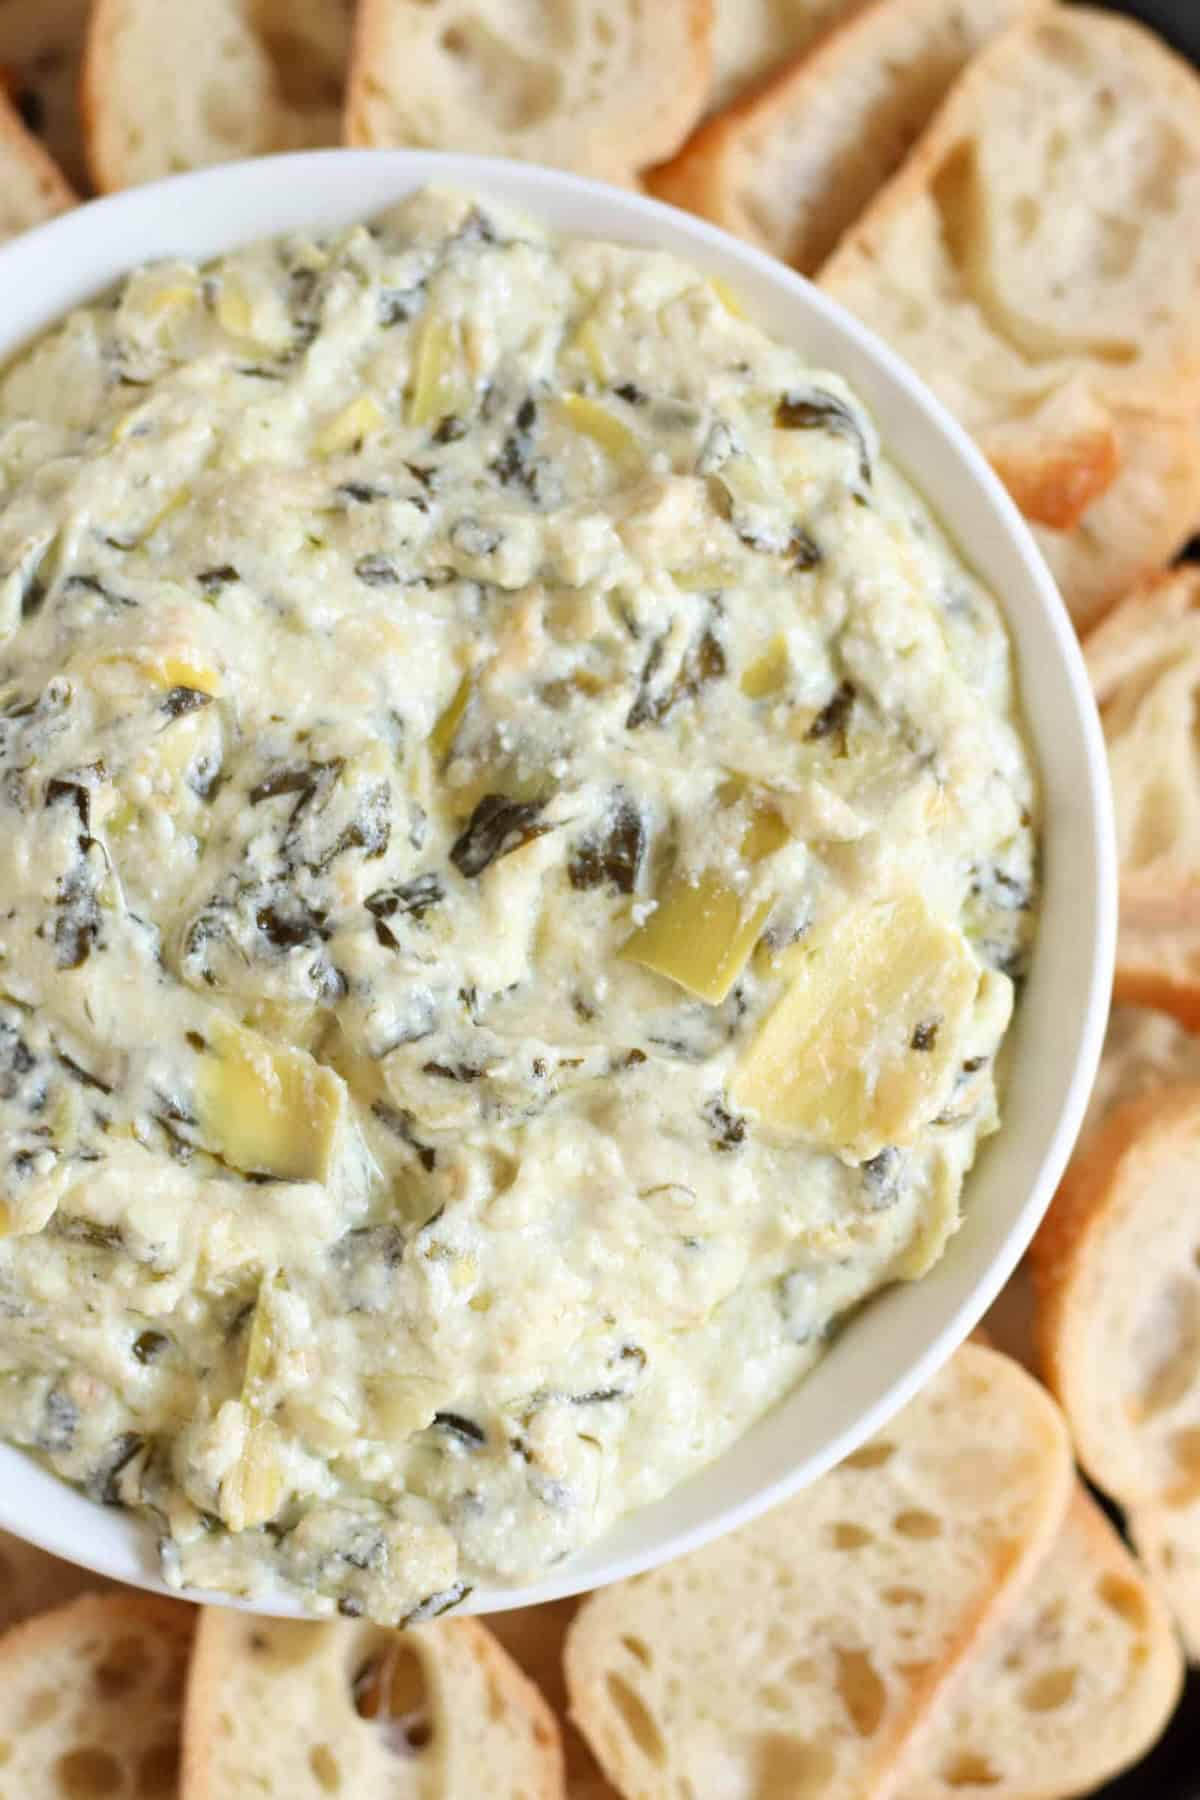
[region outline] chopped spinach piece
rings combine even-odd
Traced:
[[[436,1165],[436,1150],[418,1139],[414,1131],[414,1117],[410,1110],[397,1108],[382,1100],[376,1100],[371,1107],[372,1114],[384,1127],[414,1152],[423,1169],[427,1172],[432,1172]],[[424,1229],[435,1221],[440,1213],[426,1222]]]
[[[147,1329],[138,1334],[132,1346],[132,1354],[139,1363],[146,1365],[155,1361],[170,1346],[170,1339],[165,1333],[152,1329]]]
[[[739,1148],[746,1141],[747,1127],[745,1118],[731,1112],[725,1105],[721,1097],[714,1095],[704,1105],[701,1116],[714,1134],[714,1148],[720,1152],[730,1152]]]
[[[775,423],[778,428],[792,430],[821,430],[846,439],[854,445],[858,454],[859,478],[864,486],[871,486],[873,474],[868,447],[862,427],[852,411],[841,401],[824,390],[815,389],[806,394],[784,393],[776,406]]]
[[[381,554],[373,554],[360,557],[355,564],[355,575],[368,586],[380,587],[401,585],[402,577],[393,559]]]
[[[855,687],[849,680],[842,680],[830,700],[821,708],[806,734],[807,741],[818,741],[837,734],[844,734],[856,696]]]
[[[109,1506],[120,1506],[119,1478],[127,1467],[145,1446],[145,1438],[134,1432],[124,1432],[112,1441],[101,1460],[89,1474],[85,1486],[89,1497]]]
[[[221,591],[225,586],[238,582],[240,578],[237,570],[231,564],[224,564],[200,571],[196,578],[199,584],[206,594],[212,596]]]
[[[37,1447],[51,1454],[67,1452],[71,1449],[78,1429],[80,1415],[78,1405],[60,1388],[55,1387],[50,1390],[44,1402],[41,1425],[37,1437]]]
[[[400,1624],[402,1629],[443,1615],[459,1604],[473,1591],[472,1585],[459,1580],[449,1588],[428,1596],[402,1618]]]
[[[427,872],[395,887],[377,890],[366,898],[364,905],[377,920],[389,919],[397,915],[407,915],[420,922],[428,910],[445,899],[445,890],[441,879],[435,872]]]
[[[160,710],[166,713],[169,719],[174,720],[206,707],[212,703],[213,696],[205,691],[184,685],[176,685],[169,690],[161,703]]]
[[[696,698],[705,685],[724,676],[727,666],[724,649],[712,628],[708,625],[687,653],[673,682],[665,691],[655,692],[653,683],[662,662],[664,637],[657,639],[651,647],[641,673],[637,694],[625,722],[626,729],[635,730],[646,724],[659,724],[683,701]]]
[[[913,1032],[910,1043],[911,1049],[917,1052],[929,1052],[934,1048],[938,1032],[939,1021],[935,1020],[919,1022]]]
[[[646,404],[649,396],[631,380],[615,386],[613,392],[631,406],[641,406]]]
[[[513,801],[501,795],[488,794],[477,804],[466,827],[451,848],[450,860],[462,875],[468,878],[476,878],[494,862],[553,829],[552,825],[540,822],[545,801]]]
[[[609,885],[619,893],[627,895],[634,893],[646,846],[645,824],[641,812],[629,796],[618,790],[613,807],[600,832],[586,837],[579,842],[568,864],[568,874],[573,888],[587,890]]]
[[[468,1417],[452,1411],[437,1411],[434,1415],[434,1424],[473,1448],[477,1448],[487,1444],[487,1434],[485,1430]]]
[[[441,419],[433,434],[433,441],[440,445],[446,445],[462,439],[467,433],[469,428],[467,424],[459,415],[451,414]]]

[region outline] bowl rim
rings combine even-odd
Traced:
[[[1117,853],[1104,740],[1075,631],[1027,524],[969,436],[901,358],[829,296],[765,253],[659,200],[537,165],[443,151],[331,149],[268,157],[193,171],[91,201],[0,247],[0,276],[7,302],[0,328],[0,363],[6,363],[38,333],[125,272],[159,256],[208,257],[285,231],[364,219],[430,182],[481,190],[565,233],[597,238],[663,248],[736,286],[751,314],[788,312],[788,327],[763,326],[801,347],[812,329],[840,347],[832,367],[854,366],[852,383],[876,411],[882,396],[933,449],[939,443],[993,532],[1023,586],[1029,617],[1022,626],[1000,599],[1026,688],[1023,636],[1032,630],[1052,659],[1066,709],[1052,738],[1024,718],[1044,786],[1051,743],[1068,742],[1075,765],[1073,856],[1089,872],[1088,890],[1079,895],[1078,1016],[1065,1022],[1062,1054],[1071,1060],[1026,1193],[968,1287],[926,1331],[908,1332],[923,1343],[868,1385],[871,1397],[790,1466],[671,1530],[671,1502],[737,1461],[739,1449],[829,1365],[838,1345],[770,1413],[667,1496],[633,1513],[543,1579],[512,1588],[478,1587],[457,1611],[485,1613],[562,1597],[639,1573],[723,1535],[793,1495],[873,1435],[928,1381],[980,1318],[1019,1262],[1055,1190],[1082,1122],[1102,1048],[1115,957]],[[107,1576],[165,1593],[147,1525],[132,1515],[104,1511],[10,1445],[0,1443],[0,1525],[41,1548]],[[298,1600],[270,1592],[247,1598],[184,1589],[183,1597],[288,1616],[308,1616]],[[851,1339],[901,1288],[871,1301],[846,1336]],[[657,1511],[664,1528],[638,1545],[636,1522]],[[982,560],[975,537],[949,531],[970,564]],[[954,1257],[956,1238],[937,1267],[906,1291],[924,1291]],[[904,469],[907,460],[882,431],[885,452]],[[915,484],[925,498],[926,469]]]

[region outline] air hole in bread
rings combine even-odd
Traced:
[[[957,1753],[942,1770],[942,1777],[947,1786],[956,1789],[995,1787],[1002,1778],[985,1756],[969,1751]]]
[[[666,1746],[657,1725],[648,1709],[638,1695],[620,1675],[610,1671],[606,1678],[606,1687],[610,1701],[622,1720],[631,1738],[646,1759],[661,1767],[667,1763]]]
[[[141,1684],[149,1669],[149,1652],[145,1641],[131,1636],[115,1639],[94,1671],[94,1682],[99,1697],[104,1700],[117,1699]]]
[[[359,1668],[352,1681],[353,1700],[359,1716],[382,1727],[388,1747],[401,1756],[417,1756],[428,1748],[434,1736],[424,1668],[416,1651],[407,1642],[391,1641]]]
[[[482,19],[468,14],[444,29],[438,42],[451,67],[457,71],[460,82],[471,88],[474,103],[485,107],[500,130],[517,132],[531,130],[550,116],[561,102],[562,77],[554,65],[530,61],[492,31]]]
[[[620,1640],[622,1644],[644,1667],[650,1668],[652,1660],[651,1654],[645,1643],[639,1638],[629,1635],[623,1635]]]
[[[792,1660],[784,1672],[784,1679],[794,1685],[802,1685],[821,1680],[823,1676],[823,1672],[815,1657],[799,1657]]]
[[[1170,1448],[1174,1461],[1189,1478],[1200,1477],[1200,1429],[1191,1428],[1172,1433],[1170,1440]]]
[[[881,1591],[881,1597],[886,1605],[894,1607],[906,1606],[921,1607],[925,1605],[925,1595],[919,1590],[908,1586],[898,1585],[886,1588]]]
[[[1074,1694],[1077,1683],[1077,1670],[1071,1667],[1059,1667],[1045,1672],[1027,1685],[1022,1694],[1022,1702],[1028,1711],[1042,1713],[1056,1710],[1069,1703]]]
[[[1012,208],[1014,229],[1020,243],[1025,244],[1031,239],[1037,230],[1041,220],[1041,208],[1036,199],[1026,194],[1020,194],[1014,200]]]
[[[138,1765],[136,1792],[139,1800],[174,1800],[178,1790],[180,1752],[178,1742],[163,1742],[152,1746],[141,1755]]]
[[[1146,1609],[1144,1595],[1135,1583],[1108,1572],[1098,1580],[1096,1591],[1102,1603],[1118,1616],[1135,1631],[1144,1630],[1146,1623]],[[1174,1559],[1168,1545],[1164,1549],[1163,1560],[1168,1567]]]
[[[760,1696],[763,1703],[769,1710],[783,1714],[789,1713],[794,1703],[794,1695],[791,1689],[776,1683],[769,1683],[760,1690]]]
[[[908,1509],[896,1515],[893,1521],[893,1528],[899,1535],[912,1539],[922,1541],[934,1539],[941,1535],[942,1527],[936,1516],[929,1512],[921,1509]]]
[[[835,1648],[836,1688],[846,1712],[859,1736],[872,1737],[879,1728],[886,1706],[886,1688],[868,1653],[864,1651]]]
[[[871,1470],[884,1466],[894,1454],[895,1446],[891,1442],[878,1440],[864,1445],[847,1457],[842,1466],[859,1470]]]
[[[84,1747],[64,1754],[58,1759],[55,1769],[59,1793],[66,1800],[109,1800],[110,1796],[120,1794],[124,1786],[121,1764],[107,1751],[94,1747]]]
[[[323,1792],[335,1794],[341,1790],[341,1770],[336,1756],[327,1744],[321,1742],[311,1747],[309,1754],[309,1765],[313,1775]]]
[[[836,1772],[834,1754],[828,1749],[782,1733],[767,1733],[756,1746],[753,1793],[765,1800],[770,1796],[787,1796],[789,1800],[814,1800],[825,1793]]]
[[[874,1542],[873,1535],[864,1528],[850,1521],[837,1521],[832,1525],[830,1534],[832,1547],[838,1550],[851,1551],[859,1549]]]
[[[36,1729],[53,1719],[60,1707],[61,1697],[59,1693],[50,1689],[39,1689],[30,1696],[24,1710],[23,1725],[26,1730]]]

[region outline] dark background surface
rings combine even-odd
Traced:
[[[1200,1800],[1200,1670],[1193,1673],[1170,1731],[1154,1752],[1137,1769],[1101,1790],[1105,1800]],[[1115,0],[1100,0],[1110,8],[1139,18],[1165,36],[1176,48],[1200,64],[1200,0]],[[1200,232],[1200,219],[1195,220],[1195,229]]]

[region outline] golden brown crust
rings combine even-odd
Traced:
[[[117,163],[111,136],[108,130],[108,112],[104,101],[113,84],[112,49],[123,0],[93,0],[89,16],[79,87],[79,100],[87,165],[93,185],[99,193],[115,192],[124,185]]]
[[[1167,1013],[1189,1031],[1200,1032],[1200,929],[1174,926],[1143,927],[1122,925],[1119,930],[1114,986],[1115,1003],[1148,1007]]]
[[[1002,449],[988,451],[990,462],[1026,518],[1051,529],[1070,530],[1077,526],[1089,508],[1113,485],[1122,464],[1117,434],[1111,421],[1075,437],[1052,442],[1038,458],[1013,456]]]
[[[43,145],[25,127],[19,115],[6,96],[0,93],[0,148],[6,156],[20,162],[34,182],[47,219],[78,204],[79,198]]]

